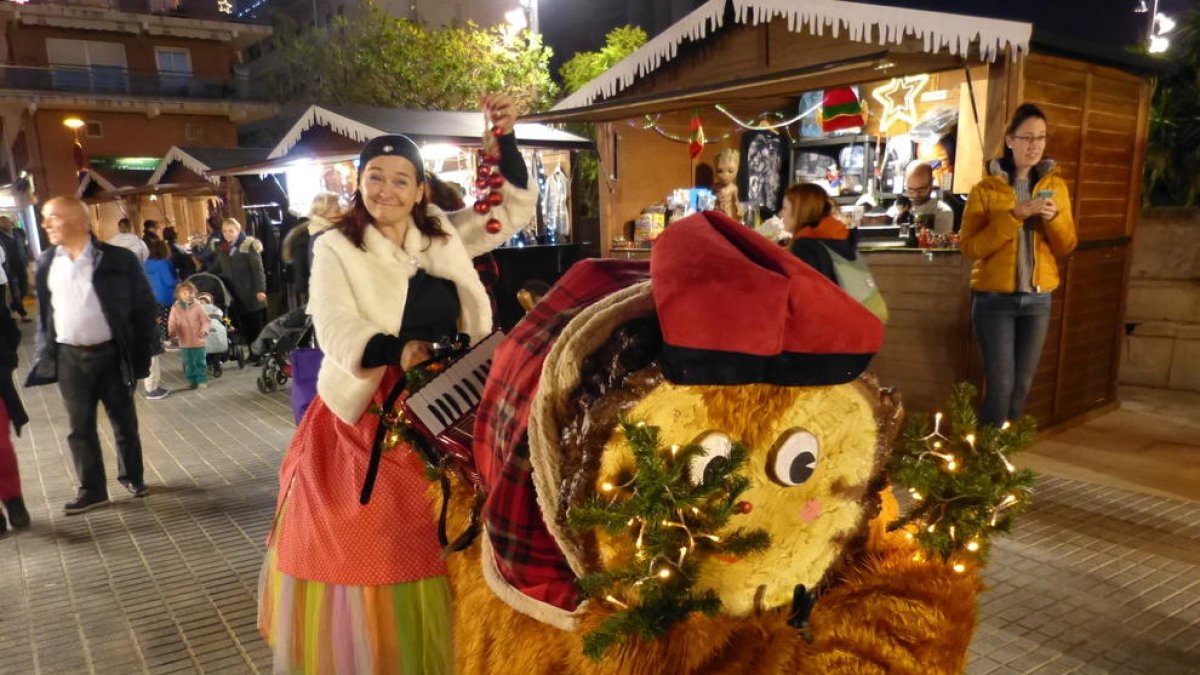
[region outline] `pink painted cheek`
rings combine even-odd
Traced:
[[[818,519],[822,513],[822,505],[819,499],[812,499],[803,506],[800,512],[800,520],[805,523],[811,523]]]

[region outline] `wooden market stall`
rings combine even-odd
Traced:
[[[717,151],[746,146],[748,134],[782,147],[784,168],[779,188],[799,178],[811,180],[804,163],[830,145],[840,146],[832,161],[846,162],[845,147],[862,146],[856,179],[832,172],[827,187],[839,181],[837,202],[851,206],[866,193],[889,200],[898,175],[885,152],[889,141],[942,112],[956,118],[953,133],[929,144],[911,143],[916,159],[934,159],[943,196],[965,195],[984,174],[984,159],[998,155],[1008,117],[1021,102],[1034,102],[1049,116],[1047,156],[1057,160],[1070,189],[1080,242],[1077,252],[1060,262],[1063,283],[1055,293],[1052,324],[1027,410],[1048,426],[1116,402],[1117,369],[1132,236],[1138,208],[1150,93],[1145,67],[1132,56],[1086,53],[1036,38],[1028,23],[829,0],[710,0],[683,20],[534,121],[594,121],[601,160],[601,241],[606,255],[646,256],[650,244],[635,241],[634,223],[678,188],[705,184]],[[891,312],[883,349],[871,366],[885,384],[897,386],[911,406],[928,409],[941,404],[956,381],[982,379],[970,324],[969,261],[951,247],[921,249],[859,237]],[[866,118],[860,129],[847,135],[807,135],[796,123],[776,127],[777,141],[763,127],[804,119],[811,93],[853,87]],[[696,163],[686,151],[698,121],[708,141]]]
[[[245,201],[245,190],[241,182],[235,177],[214,175],[209,172],[263,161],[269,153],[268,148],[201,148],[173,146],[162,160],[146,184],[161,201],[166,220],[176,227],[181,241],[195,234],[208,235],[206,221],[215,210],[215,200],[220,200],[239,212]]]
[[[206,172],[209,178],[276,174],[286,190],[286,209],[304,215],[316,192],[332,191],[348,202],[356,187],[356,160],[364,142],[383,134],[405,134],[421,146],[427,169],[458,187],[468,206],[474,202],[473,188],[478,160],[476,150],[482,146],[483,117],[480,113],[398,109],[363,106],[312,106],[307,109],[262,160]],[[496,285],[499,322],[509,328],[523,314],[515,299],[515,291],[530,278],[552,283],[596,241],[596,232],[579,229],[570,188],[576,152],[593,147],[589,140],[542,124],[518,123],[515,130],[531,176],[542,191],[537,217],[525,229],[520,239],[494,253],[501,266],[501,276]]]

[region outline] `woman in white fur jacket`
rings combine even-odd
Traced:
[[[453,664],[450,601],[429,488],[421,459],[403,443],[383,453],[371,501],[361,506],[359,499],[379,418],[367,408],[380,405],[389,387],[411,366],[428,358],[432,341],[462,331],[478,341],[492,329],[491,307],[470,259],[499,245],[534,217],[536,197],[512,133],[516,112],[507,96],[492,95],[482,101],[498,151],[503,184],[494,190],[502,201],[485,214],[471,209],[449,214],[426,202],[423,163],[417,146],[405,136],[384,136],[368,142],[359,158],[359,188],[348,213],[316,241],[308,306],[325,356],[318,378],[318,395],[300,425],[281,466],[279,501],[261,580],[259,628],[274,651],[276,672],[337,673],[392,672],[451,673]]]

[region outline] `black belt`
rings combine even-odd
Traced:
[[[71,344],[60,343],[61,346],[76,350],[87,352],[97,351],[111,347],[115,343],[111,340],[105,342],[91,345],[69,345]]]

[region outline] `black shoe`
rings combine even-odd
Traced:
[[[64,507],[64,511],[66,515],[75,515],[80,514],[95,508],[106,506],[109,502],[108,497],[91,495],[85,492],[81,491],[75,500],[67,503]]]
[[[13,499],[5,501],[4,506],[8,513],[8,517],[14,529],[19,530],[27,529],[30,525],[31,519],[21,496]]]
[[[120,484],[136,498],[141,498],[147,496],[149,492],[148,487],[143,483],[136,483],[126,480],[119,480]]]

